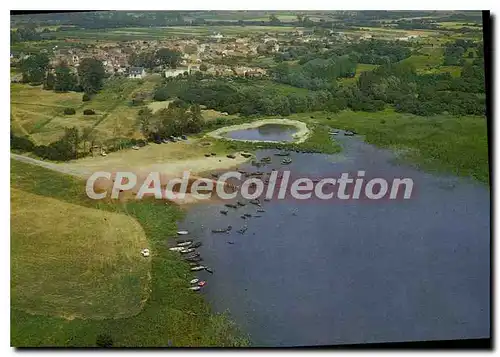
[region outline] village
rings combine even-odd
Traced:
[[[141,79],[152,74],[161,75],[167,78],[202,72],[207,75],[224,77],[239,76],[261,77],[267,74],[265,66],[248,65],[254,60],[271,56],[279,53],[289,46],[295,46],[315,41],[322,41],[326,45],[338,42],[350,43],[356,41],[373,39],[373,35],[369,33],[347,33],[328,30],[326,37],[298,27],[295,31],[286,33],[258,32],[250,34],[238,34],[224,35],[219,32],[213,32],[206,36],[186,36],[170,37],[160,40],[107,41],[102,39],[84,43],[80,41],[68,38],[64,40],[64,46],[54,45],[51,50],[43,49],[41,53],[46,53],[51,59],[49,68],[53,69],[62,63],[68,65],[72,71],[76,73],[81,61],[86,58],[92,58],[101,61],[108,76],[122,76],[134,79]],[[160,48],[167,48],[182,54],[182,58],[178,66],[174,68],[166,68],[159,66],[150,69],[134,66],[130,62],[131,55],[145,51],[153,51]],[[31,53],[11,53],[11,66],[16,66],[21,60],[29,57]],[[413,35],[399,39],[405,41],[419,37]],[[12,82],[20,81],[20,75],[12,75]]]

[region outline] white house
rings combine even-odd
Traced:
[[[146,74],[145,69],[142,67],[131,67],[129,71],[129,75],[128,78],[138,79],[142,79]]]

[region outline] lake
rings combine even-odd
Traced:
[[[259,127],[230,131],[223,135],[228,138],[240,140],[249,140],[272,141],[283,141],[288,142],[293,141],[293,134],[297,133],[297,128],[291,125],[271,124],[264,124]]]
[[[204,243],[200,250],[205,264],[213,269],[214,275],[204,272],[193,274],[208,281],[202,292],[216,312],[228,311],[244,333],[248,333],[253,346],[307,346],[311,345],[477,338],[490,336],[490,193],[488,187],[470,179],[426,173],[406,164],[397,163],[392,152],[366,144],[359,136],[347,137],[340,133],[336,138],[343,147],[343,152],[335,155],[291,153],[292,163],[284,168],[275,150],[259,150],[256,159],[271,155],[272,163],[258,169],[248,164],[239,166],[243,170],[269,172],[273,169],[290,169],[294,175],[310,177],[337,177],[343,172],[366,171],[366,176],[387,178],[408,177],[414,180],[414,193],[410,200],[358,201],[318,200],[300,201],[291,199],[263,202],[261,217],[240,218],[243,213],[256,214],[256,206],[249,204],[221,215],[224,202],[211,202],[192,206],[178,228],[190,230],[190,235]],[[210,229],[234,226],[230,234],[213,234]],[[249,227],[243,235],[235,231],[243,225]],[[285,134],[267,135],[265,128],[260,138]],[[244,134],[246,139],[254,139],[253,134]]]

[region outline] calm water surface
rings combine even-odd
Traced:
[[[244,220],[239,217],[244,213],[256,214],[256,206],[249,204],[236,210],[229,209],[227,217],[220,213],[224,203],[201,204],[191,208],[179,226],[204,243],[200,249],[205,263],[214,270],[213,276],[205,272],[196,274],[209,282],[202,292],[216,312],[228,311],[244,332],[249,334],[253,346],[289,346],[489,337],[490,315],[490,201],[488,187],[471,180],[434,175],[417,170],[407,165],[396,165],[390,152],[365,144],[360,138],[338,135],[338,139],[345,149],[341,154],[333,155],[291,153],[292,163],[286,167],[295,175],[311,177],[337,177],[343,172],[366,171],[366,176],[395,177],[411,177],[415,182],[413,199],[394,201],[298,201],[290,200],[263,202],[263,217]],[[272,156],[272,164],[257,169],[249,165],[241,165],[243,169],[269,172],[272,168],[283,169],[275,150],[257,151],[257,157]],[[230,234],[213,234],[211,229],[229,226],[234,227]],[[249,229],[242,235],[235,231],[246,223]]]
[[[291,125],[271,124],[265,124],[256,128],[252,128],[232,131],[226,133],[225,136],[229,138],[243,140],[250,140],[273,141],[293,141],[293,134],[297,133],[297,128]]]

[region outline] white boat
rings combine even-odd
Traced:
[[[188,289],[194,291],[198,291],[202,288],[199,286],[191,286],[193,287],[189,287]]]
[[[188,231],[178,231],[177,234],[180,235],[187,235],[188,233]]]
[[[206,269],[206,267],[201,265],[197,265],[199,266],[195,266],[191,268],[191,271],[198,271]]]
[[[196,250],[193,248],[187,248],[189,249],[184,249],[179,252],[182,254],[184,254],[193,252]]]
[[[177,243],[178,248],[179,247],[183,247],[191,245],[194,242],[190,241],[186,241],[186,242]]]
[[[132,146],[132,149],[135,150],[139,150],[139,147],[137,146]]]
[[[199,281],[199,279],[195,278],[196,279],[192,279],[190,282],[190,284],[197,284]]]
[[[179,252],[185,249],[185,247],[173,247],[168,249],[171,251],[175,251]]]

